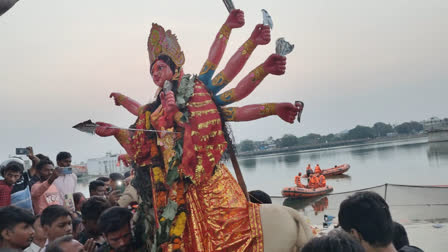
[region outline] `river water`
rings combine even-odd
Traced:
[[[304,151],[247,158],[240,158],[239,162],[248,190],[263,190],[273,197],[273,203],[287,205],[302,211],[315,223],[321,222],[323,213],[336,214],[341,201],[349,195],[342,193],[386,184],[415,185],[448,185],[448,142],[428,143],[426,138],[418,138],[416,139],[374,144]],[[448,217],[448,188],[437,190],[422,188],[401,187],[389,186],[388,190],[384,186],[373,189],[386,198],[391,207],[391,211],[396,212],[395,216],[403,222],[412,222],[438,220],[446,221]],[[280,197],[282,188],[294,186],[294,177],[299,171],[303,173],[307,164],[311,164],[313,168],[318,163],[323,168],[328,168],[341,164],[348,163],[351,167],[345,174],[336,178],[327,177],[327,184],[334,187],[333,195],[305,200],[286,200]],[[88,182],[94,178],[79,180],[78,190],[88,196]],[[228,168],[233,172],[234,171],[229,161]],[[301,181],[306,184],[306,179]]]

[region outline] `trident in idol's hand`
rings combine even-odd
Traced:
[[[229,13],[233,10],[235,9],[234,5],[232,1],[233,0],[223,0],[224,3],[226,7],[229,12]]]

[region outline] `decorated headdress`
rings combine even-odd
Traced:
[[[176,35],[172,34],[171,30],[166,31],[163,27],[153,22],[147,44],[150,63],[152,65],[157,59],[161,55],[165,55],[171,58],[175,65],[180,68],[182,67],[185,61],[184,53],[181,50],[179,43],[178,43]]]

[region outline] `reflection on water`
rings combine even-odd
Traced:
[[[335,182],[343,181],[344,180],[351,181],[351,176],[346,174],[339,174],[341,175],[330,176],[326,177],[327,182],[329,180],[335,180]]]
[[[313,209],[316,216],[321,212],[326,211],[324,210],[328,208],[329,202],[328,197],[326,196],[318,196],[320,197],[315,197],[302,199],[298,199],[286,198],[283,203],[284,206],[288,206],[297,210],[302,210],[311,205]]]
[[[429,147],[427,151],[427,156],[431,161],[435,161],[440,162],[438,161],[448,160],[448,142],[435,142],[433,143],[429,143]]]
[[[296,166],[296,162],[297,164],[300,160],[300,155],[298,154],[293,154],[289,155],[285,155],[284,158],[284,162],[289,164],[292,165]]]
[[[240,161],[240,162],[243,167],[243,168],[247,168],[251,169],[256,168],[257,159],[247,159]]]

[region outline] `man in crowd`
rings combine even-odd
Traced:
[[[85,229],[78,235],[78,239],[83,245],[88,239],[93,238],[94,242],[100,244],[104,243],[104,239],[98,227],[97,222],[100,216],[106,209],[110,208],[109,202],[103,197],[93,196],[84,203],[81,210],[82,216],[82,222]]]
[[[65,235],[72,235],[72,220],[70,212],[62,206],[58,205],[51,205],[46,208],[42,211],[41,220],[41,224],[47,236],[48,242],[49,243],[53,242],[56,239]]]
[[[109,251],[108,248],[116,252],[130,252],[136,250],[131,229],[131,225],[130,222],[132,218],[132,213],[128,209],[120,207],[112,207],[103,212],[98,221],[98,224],[101,231],[106,239],[107,242],[98,248],[97,252]]]
[[[46,252],[91,252],[95,251],[95,246],[94,244],[90,242],[90,243],[83,246],[82,244],[69,235],[68,235],[56,239],[56,240],[47,246]]]
[[[105,197],[106,195],[106,187],[104,182],[102,181],[96,180],[89,182],[89,189],[90,197],[96,196]]]
[[[61,152],[56,155],[57,166],[61,168],[62,172],[58,175],[60,175],[54,182],[54,184],[57,188],[59,192],[61,200],[65,200],[65,195],[72,195],[75,191],[77,183],[77,176],[71,171],[71,167],[72,157],[70,153],[66,152]],[[72,207],[74,204],[72,201]]]
[[[104,182],[106,190],[106,193],[108,193],[112,190],[110,186],[111,181],[110,178],[106,177],[98,177],[96,180]]]
[[[39,214],[46,208],[51,205],[62,205],[62,200],[60,196],[59,192],[57,188],[53,183],[60,173],[60,168],[55,169],[51,160],[47,159],[43,159],[38,163],[36,167],[36,171],[40,178],[40,181],[34,184],[31,189],[31,193],[33,204],[34,213]]]
[[[32,226],[34,221],[34,218],[32,214],[24,209],[13,206],[8,206],[0,208],[0,248],[17,249],[21,251],[26,248],[30,245],[33,239],[34,234],[34,230]]]
[[[349,233],[358,241],[359,241],[366,251],[367,252],[394,252],[396,251],[392,242],[393,236],[393,223],[388,204],[386,202],[381,196],[373,192],[358,192],[344,200],[341,204],[338,216],[340,225],[342,229]]]
[[[75,211],[74,213],[75,217],[80,218],[81,218],[81,210],[82,206],[86,201],[87,200],[84,195],[80,192],[77,192],[73,194],[73,198],[75,206]]]
[[[38,252],[44,249],[46,243],[47,237],[43,228],[41,224],[40,217],[40,215],[39,215],[35,217],[35,219],[33,225],[32,225],[35,232],[34,235],[33,240],[29,247],[24,250],[24,252]]]
[[[4,180],[0,180],[0,207],[7,206],[11,204],[11,194],[14,184],[21,178],[24,168],[22,163],[15,159],[10,159],[3,162],[0,166],[0,172]]]

